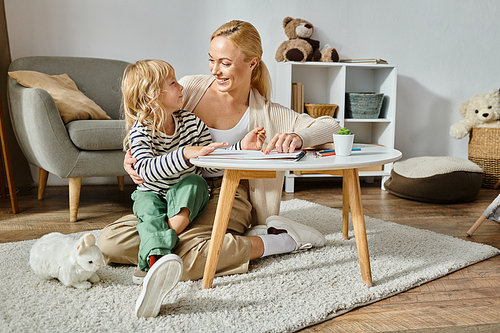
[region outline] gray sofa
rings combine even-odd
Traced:
[[[125,135],[125,121],[120,119],[120,108],[121,98],[120,81],[127,63],[122,61],[92,58],[35,56],[20,58],[12,62],[9,68],[9,72],[23,70],[35,71],[53,75],[66,73],[76,84],[79,90],[96,103],[110,116],[113,120],[76,120],[65,124],[62,120],[52,96],[45,90],[38,88],[26,88],[10,77],[8,79],[8,98],[11,121],[18,142],[29,163],[40,168],[39,192],[38,197],[42,200],[49,172],[63,178],[69,178],[70,196],[70,221],[76,221],[78,210],[81,182],[82,177],[118,176],[121,191],[123,188],[123,177],[126,173],[123,167],[124,152],[121,146]]]

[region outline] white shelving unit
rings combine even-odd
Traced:
[[[311,62],[300,63],[296,62],[284,62],[278,64],[276,70],[275,101],[290,108],[291,102],[291,87],[293,82],[301,82],[304,86],[304,103],[338,104],[339,108],[336,117],[341,126],[351,129],[355,134],[355,143],[373,143],[382,145],[394,149],[395,131],[397,78],[396,66],[381,64],[361,64],[339,63]],[[379,119],[354,119],[345,117],[346,92],[377,92],[384,93],[384,99]],[[289,193],[294,192],[294,179],[300,177],[332,177],[324,174],[304,174],[298,175],[288,170],[285,177],[285,191]],[[382,170],[368,171],[360,170],[360,176],[369,177],[382,177],[382,188],[385,181],[390,175],[392,168],[392,163],[383,166]]]

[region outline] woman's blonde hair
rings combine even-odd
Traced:
[[[211,41],[216,37],[224,37],[232,41],[243,53],[245,57],[245,61],[249,61],[256,57],[258,58],[258,62],[252,73],[251,84],[252,87],[257,89],[260,94],[266,99],[270,98],[272,86],[269,72],[266,66],[262,60],[263,51],[260,36],[256,28],[251,24],[247,22],[238,20],[234,20],[224,24],[213,33],[211,37]]]
[[[127,126],[127,134],[124,140],[124,147],[128,148],[128,131],[133,125],[138,120],[142,125],[152,127],[154,134],[162,125],[165,120],[163,110],[163,106],[159,100],[163,82],[170,76],[175,76],[174,68],[168,63],[162,60],[141,60],[129,65],[125,69],[121,84],[122,96],[122,107]]]

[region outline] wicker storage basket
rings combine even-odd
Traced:
[[[335,117],[338,109],[338,105],[334,104],[316,104],[306,103],[304,105],[308,114],[312,117],[315,118],[322,116],[328,116]]]
[[[468,159],[480,166],[483,170],[483,178],[482,187],[493,188],[500,179],[500,128],[484,128],[474,127],[470,133],[470,136],[468,150]]]

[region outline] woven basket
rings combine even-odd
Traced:
[[[480,166],[483,170],[483,178],[482,187],[493,188],[500,179],[500,128],[484,128],[474,127],[470,133],[468,152],[468,159]]]
[[[384,95],[383,93],[377,93],[371,92],[365,93],[359,92],[361,93],[346,93],[346,118],[365,119],[374,119],[378,118],[380,114],[383,101]]]
[[[306,103],[304,105],[308,114],[312,117],[315,118],[322,116],[328,116],[335,117],[338,109],[338,105],[334,104],[318,104]]]

